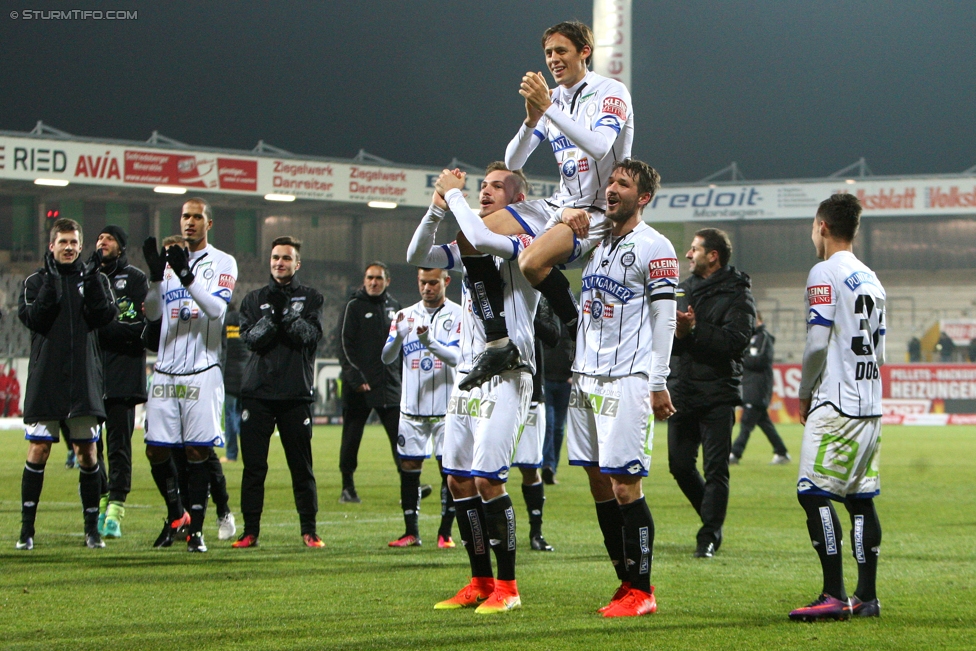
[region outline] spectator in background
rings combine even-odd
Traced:
[[[572,385],[572,367],[575,351],[574,336],[558,318],[553,316],[554,321],[559,325],[559,339],[555,346],[543,345],[545,384],[546,430],[544,443],[542,477],[544,484],[557,484],[556,475],[565,432],[566,417]],[[547,302],[540,301],[540,312],[550,309]]]
[[[774,455],[771,464],[780,465],[789,463],[791,458],[768,413],[768,408],[773,394],[773,369],[775,337],[765,329],[761,313],[757,311],[755,332],[743,354],[743,410],[741,418],[740,433],[733,445],[729,460],[730,464],[737,465],[742,457],[752,430],[758,425],[773,447]]]
[[[146,353],[142,338],[145,322],[143,307],[148,291],[148,282],[145,274],[139,269],[129,264],[126,253],[127,233],[116,225],[107,225],[98,236],[96,246],[101,262],[101,272],[108,278],[114,294],[118,317],[98,331],[104,369],[106,423],[105,436],[108,461],[107,493],[103,493],[100,504],[99,533],[106,538],[121,538],[121,521],[125,512],[124,503],[131,488],[132,458],[131,440],[135,423],[135,406],[147,402],[147,389],[145,379]]]
[[[343,424],[340,452],[340,469],[342,477],[342,490],[339,503],[361,503],[355,487],[354,474],[358,465],[358,453],[367,420],[374,409],[379,415],[389,440],[396,468],[400,471],[400,460],[396,450],[399,423],[401,383],[399,355],[391,364],[384,364],[380,357],[389,332],[390,324],[401,307],[400,303],[386,291],[391,280],[387,264],[376,261],[368,264],[365,270],[363,287],[357,290],[347,302],[341,318],[339,360],[342,368]]]
[[[225,430],[225,455],[219,460],[223,463],[238,461],[238,437],[240,432],[242,408],[240,399],[242,378],[250,355],[246,345],[240,338],[240,314],[236,302],[231,302],[225,319],[224,373],[225,401],[224,408]]]
[[[918,337],[913,337],[908,344],[908,350],[909,362],[917,363],[922,361],[921,342]]]
[[[938,342],[936,346],[936,350],[939,354],[940,361],[945,362],[952,362],[955,350],[955,344],[949,335],[945,332],[941,332]]]

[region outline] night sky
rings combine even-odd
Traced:
[[[8,1],[0,17],[0,130],[29,131],[38,120],[77,135],[146,140],[153,130],[194,145],[251,149],[259,139],[298,154],[351,158],[360,149],[399,163],[440,166],[455,157],[479,166],[500,157],[525,114],[517,86],[524,71],[545,69],[539,36],[548,25],[573,17],[592,23],[591,2],[469,2],[395,1],[143,3],[128,1],[55,3]],[[631,90],[636,112],[635,156],[651,162],[668,182],[694,182],[736,160],[748,179],[823,177],[864,156],[874,174],[956,173],[975,165],[976,55],[976,1],[802,2],[789,0],[634,2],[634,73]],[[11,10],[110,9],[138,10],[137,21],[58,21],[10,19]],[[552,157],[539,150],[526,168],[532,174],[555,177]]]

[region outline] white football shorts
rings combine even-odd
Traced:
[[[512,463],[512,467],[529,468],[541,468],[543,459],[543,448],[546,425],[546,410],[545,403],[532,403],[527,413],[516,448]]]
[[[168,375],[157,371],[153,374],[146,411],[146,426],[145,441],[147,445],[170,447],[199,446],[207,447],[224,445],[222,423],[224,396],[223,376],[220,367],[215,366],[199,373],[188,375]]]
[[[457,385],[467,374],[456,373],[455,385],[448,406],[443,452],[443,468],[445,473],[465,477],[482,477],[507,481],[519,433],[528,410],[533,388],[531,375],[526,370],[517,369],[503,372],[486,383],[467,392],[461,391]]]
[[[798,493],[820,495],[834,499],[849,497],[865,499],[880,494],[879,464],[881,443],[881,417],[861,419],[850,418],[839,413],[828,405],[823,405],[811,412],[804,428],[799,464]]]
[[[620,378],[599,378],[575,373],[569,401],[567,443],[568,458],[571,465],[599,467],[603,473],[624,475],[647,476],[650,467],[653,442],[653,418],[648,380],[642,375],[633,375]]]

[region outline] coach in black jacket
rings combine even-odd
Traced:
[[[97,530],[99,499],[99,468],[95,454],[100,424],[105,419],[103,374],[96,331],[116,318],[116,311],[107,279],[100,273],[97,258],[86,265],[81,259],[82,233],[78,222],[60,218],[53,224],[45,266],[27,277],[19,301],[19,318],[31,331],[31,353],[25,397],[24,419],[29,447],[22,482],[22,527],[17,549],[32,549],[37,505],[43,484],[44,469],[53,443],[60,440],[60,424],[64,423],[80,465],[79,486],[84,516],[86,544],[90,547],[105,547]]]
[[[343,426],[340,454],[340,467],[343,487],[339,502],[344,503],[357,503],[361,501],[355,489],[354,474],[358,465],[358,453],[366,422],[373,408],[377,411],[389,439],[395,463],[399,471],[397,444],[401,385],[399,356],[392,364],[384,365],[381,358],[382,350],[389,333],[390,323],[401,306],[387,291],[390,281],[389,269],[383,262],[371,262],[365,270],[364,285],[348,301],[341,318],[339,360],[342,368]]]
[[[310,547],[324,547],[316,532],[317,490],[312,461],[312,405],[314,398],[314,362],[317,345],[322,335],[320,316],[324,298],[315,289],[301,284],[295,274],[300,266],[300,240],[286,236],[273,239],[271,255],[271,280],[267,286],[251,292],[243,300],[240,315],[240,338],[253,353],[246,366],[241,388],[242,408],[240,447],[244,467],[241,488],[241,509],[244,519],[244,531],[233,547],[242,548],[257,546],[264,500],[264,489],[270,440],[277,425],[292,479],[292,486],[304,544]]]
[[[99,330],[98,335],[103,357],[106,420],[105,424],[108,465],[108,503],[101,509],[103,516],[100,533],[107,538],[117,538],[121,536],[120,522],[124,514],[124,503],[131,488],[131,472],[132,466],[131,441],[135,419],[135,406],[147,402],[146,353],[142,338],[145,322],[143,307],[148,290],[148,280],[141,270],[129,264],[126,255],[127,235],[123,229],[114,225],[108,225],[100,233],[95,246],[101,257],[101,271],[108,279],[113,290],[118,317]]]
[[[697,534],[695,557],[710,558],[721,544],[729,493],[729,459],[735,406],[741,404],[742,355],[754,328],[755,309],[749,277],[728,265],[732,249],[728,236],[717,228],[697,231],[687,255],[692,275],[680,284],[677,291],[678,311],[668,388],[677,413],[668,420],[668,451],[670,471],[704,523]],[[698,447],[702,448],[704,477],[697,471]]]

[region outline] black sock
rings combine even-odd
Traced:
[[[511,497],[506,493],[484,504],[486,521],[490,544],[495,556],[498,569],[496,579],[503,581],[515,581],[516,546],[515,515]]]
[[[840,521],[829,499],[824,496],[799,494],[797,498],[807,515],[807,526],[811,541],[820,559],[824,576],[823,592],[838,599],[845,600],[847,596],[844,585],[841,550],[842,532]]]
[[[401,504],[405,525],[405,535],[411,535],[419,537],[418,518],[420,503],[420,484],[421,470],[411,471],[404,470],[400,472]]]
[[[99,470],[99,489],[100,495],[105,495],[109,493],[109,487],[104,456],[102,438],[99,438],[96,449],[97,453],[97,459]]]
[[[96,466],[88,469],[80,468],[79,477],[79,489],[83,510],[85,534],[97,531],[97,526],[99,511],[101,481],[100,468],[96,461]]]
[[[191,519],[190,530],[191,534],[202,532],[207,507],[210,479],[210,473],[206,461],[194,462],[189,460],[187,468],[188,500]]]
[[[627,562],[629,580],[632,587],[649,593],[651,589],[650,579],[653,551],[653,545],[655,532],[653,519],[645,498],[641,498],[630,503],[618,506],[624,522],[624,544]]]
[[[354,479],[353,473],[341,472],[342,484],[342,489],[348,489],[355,490]]]
[[[492,256],[462,256],[462,262],[468,277],[469,287],[472,294],[472,308],[476,315],[483,321],[486,335],[486,341],[494,341],[508,336],[504,310],[504,282]]]
[[[540,481],[538,484],[528,485],[523,484],[521,488],[523,496],[528,512],[530,527],[530,538],[542,535],[543,511],[545,499],[544,490],[544,484]]]
[[[477,495],[473,497],[457,500],[454,503],[459,515],[457,519],[460,539],[468,554],[472,577],[493,577],[488,541],[485,529],[485,515],[482,500]]]
[[[178,485],[178,478],[175,464],[172,457],[163,462],[151,464],[151,473],[159,491],[166,503],[168,513],[167,517],[170,522],[183,516],[184,510]]]
[[[210,454],[206,462],[208,469],[210,493],[217,513],[218,518],[222,518],[230,512],[226,480],[219,458],[212,448]]]
[[[442,472],[441,497],[441,521],[438,534],[446,539],[451,537],[453,525],[456,514],[456,509],[453,497],[447,485],[447,475]]]
[[[21,538],[33,537],[35,533],[35,524],[37,507],[43,486],[45,464],[26,462],[22,478],[22,521]]]
[[[629,576],[626,565],[624,551],[624,520],[619,506],[615,498],[607,501],[595,503],[599,526],[603,535],[605,547],[616,572],[618,579],[622,582],[629,581]]]
[[[852,525],[851,537],[854,555],[858,569],[858,580],[857,587],[854,593],[861,601],[871,601],[877,597],[876,590],[877,567],[882,535],[880,523],[872,498],[866,499],[847,499],[846,505],[851,517]]]
[[[579,306],[567,279],[559,269],[552,268],[549,274],[535,287],[547,300],[556,316],[573,331],[571,325],[577,322],[579,315]]]

